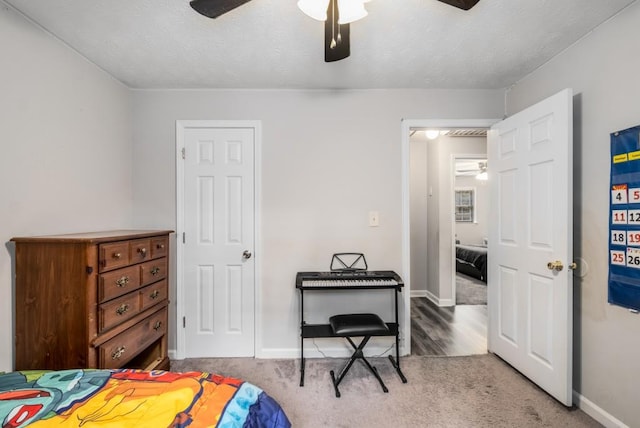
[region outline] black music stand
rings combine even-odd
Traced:
[[[361,271],[366,271],[368,268],[365,257],[363,253],[335,253],[332,257],[330,268],[331,271],[344,271],[348,272]]]

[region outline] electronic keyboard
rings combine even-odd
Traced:
[[[319,289],[328,289],[332,288],[337,289],[387,289],[394,288],[399,289],[404,286],[403,282],[400,276],[393,271],[372,271],[349,270],[345,271],[315,272],[298,272],[296,276],[296,288],[308,290]]]

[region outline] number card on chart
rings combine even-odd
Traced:
[[[611,170],[610,193],[610,218],[608,301],[611,303],[635,310],[640,310],[640,125],[626,130],[616,132],[611,134]]]

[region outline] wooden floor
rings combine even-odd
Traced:
[[[487,353],[487,305],[459,305],[452,307],[439,307],[425,297],[412,297],[411,302],[411,341],[412,355],[457,356]]]

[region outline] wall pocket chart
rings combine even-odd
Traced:
[[[611,133],[611,159],[610,214],[609,228],[610,232],[609,251],[609,267],[608,302],[636,311],[640,311],[640,140],[640,125],[629,129]]]

